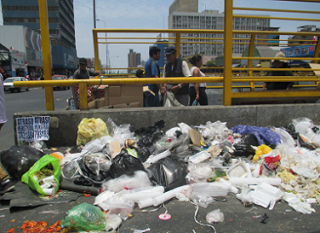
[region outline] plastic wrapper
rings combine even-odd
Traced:
[[[26,145],[22,145],[24,146],[13,146],[9,149],[1,152],[1,162],[4,167],[13,179],[18,180],[20,180],[23,174],[27,172],[33,165],[36,162],[45,154],[43,152]]]
[[[188,146],[189,142],[190,139],[189,134],[182,134],[180,130],[176,132],[180,132],[173,137],[169,137],[166,135],[162,137],[157,141],[154,143],[156,153],[159,153],[165,150],[171,150],[175,149],[179,151],[182,149],[182,150],[186,150],[188,148],[184,149],[184,148]]]
[[[108,135],[108,130],[106,124],[102,119],[98,118],[91,118],[89,119],[84,117],[78,126],[77,139],[76,145],[83,145],[87,144],[91,140],[99,138],[103,136]]]
[[[99,207],[97,207],[87,203],[82,203],[68,211],[68,213],[66,217],[61,223],[64,227],[72,227],[76,229],[78,231],[101,231],[105,230],[106,224],[106,218],[104,214]]]
[[[94,204],[99,206],[102,210],[107,211],[108,211],[108,214],[114,214],[118,215],[123,219],[127,219],[130,214],[131,213],[134,206],[134,202],[131,200],[123,198],[121,192],[120,192],[116,194],[115,193],[108,190],[103,192],[97,196]]]
[[[281,141],[282,143],[280,144],[284,144],[288,146],[289,147],[295,147],[296,145],[296,143],[294,139],[291,134],[284,129],[282,128],[275,128],[275,132],[279,134],[281,137]]]
[[[124,144],[125,140],[130,139],[135,139],[134,134],[134,133],[130,131],[130,125],[128,124],[123,124],[118,126],[113,122],[111,118],[109,118],[106,122],[109,134],[111,135],[113,140],[111,141],[119,141],[120,145],[120,146],[124,146]]]
[[[22,176],[21,181],[27,184],[34,190],[43,195],[52,195],[58,190],[60,181],[61,172],[60,165],[60,161],[57,159],[49,155],[45,155],[40,159]],[[52,177],[50,182],[46,182],[46,178],[47,178],[51,177],[52,175]],[[45,186],[43,185],[47,184],[50,186]]]
[[[232,132],[231,130],[226,127],[226,122],[217,121],[212,123],[212,122],[209,121],[205,124],[207,125],[202,125],[198,126],[198,128],[205,140],[208,142],[216,140],[220,142],[225,141]]]
[[[107,222],[106,228],[105,228],[107,232],[112,232],[116,231],[119,226],[121,225],[122,221],[121,217],[119,215],[115,214],[109,214],[109,212],[106,216]]]
[[[180,161],[175,157],[173,156],[170,156],[158,161],[150,166],[147,170],[150,174],[149,176],[151,181],[152,182],[158,185],[164,186],[166,191],[167,191],[172,189],[186,184],[187,166],[186,162]]]
[[[316,211],[312,208],[310,204],[306,202],[302,202],[301,199],[296,196],[292,193],[284,193],[283,199],[294,209],[298,212],[305,214],[310,214]]]
[[[134,202],[130,200],[123,199],[120,195],[114,195],[105,201],[99,204],[99,208],[100,207],[105,211],[109,210],[108,211],[109,214],[114,214],[119,215],[122,219],[126,220],[128,218],[132,211],[134,206]]]
[[[85,185],[89,186],[93,184],[101,184],[110,176],[109,171],[112,163],[104,154],[98,153],[87,155],[78,157],[64,164],[61,173],[64,178],[72,181],[76,184]]]
[[[146,172],[142,171],[136,171],[133,176],[121,175],[123,176],[117,177],[119,178],[112,179],[102,184],[103,191],[104,190],[108,190],[114,192],[118,192],[124,189],[134,189],[143,187],[147,187],[151,185],[151,183]]]
[[[260,171],[259,175],[269,176],[271,175],[275,175],[278,168],[281,162],[280,152],[276,149],[275,149],[266,154],[262,155],[263,159],[261,164]]]
[[[305,118],[299,118],[293,120],[292,123],[295,127],[296,132],[303,135],[308,139],[309,139],[312,144],[317,147],[320,147],[320,134],[319,127],[315,126],[311,119]]]
[[[213,175],[213,171],[210,165],[211,164],[204,163],[198,164],[194,164],[190,163],[188,168],[189,172],[187,176],[187,179],[190,184],[195,183],[202,182],[206,182],[207,178],[208,178]]]
[[[223,222],[224,220],[224,216],[223,212],[220,211],[220,209],[215,209],[217,210],[214,210],[210,212],[206,215],[206,221],[209,223],[219,222]]]
[[[113,159],[112,164],[110,168],[110,175],[114,178],[121,177],[119,176],[126,175],[131,176],[135,173],[133,172],[140,170],[145,171],[144,167],[140,160],[138,158],[131,155],[127,152],[127,149],[122,149],[120,153]]]
[[[95,139],[88,142],[83,148],[81,152],[81,154],[88,154],[88,153],[90,154],[102,151],[102,150],[106,145],[103,141],[99,139]]]

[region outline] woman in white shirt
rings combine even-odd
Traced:
[[[201,105],[208,105],[208,100],[206,92],[205,93],[206,87],[206,83],[190,83],[189,93],[190,101],[190,106],[194,104],[192,103],[195,101]],[[190,58],[189,61],[192,65],[193,66],[189,69],[193,77],[205,77],[204,73],[200,71],[200,69],[202,65],[202,56],[198,54],[197,54]]]

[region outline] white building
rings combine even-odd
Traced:
[[[6,48],[7,54],[6,56],[0,56],[0,65],[5,72],[10,76],[23,75],[29,74],[30,75],[35,76],[37,72],[42,69],[42,58],[41,37],[39,33],[24,26],[9,25],[11,26],[0,26],[0,44]]]
[[[220,13],[216,10],[206,10],[200,13],[198,12],[198,0],[194,0],[191,4],[190,0],[175,0],[171,5],[169,9],[169,14],[168,25],[169,29],[199,29],[224,30],[224,13]],[[214,34],[204,33],[198,34],[193,33],[191,34],[182,34],[180,38],[186,37],[188,38],[181,41],[200,42],[198,43],[191,43],[181,44],[180,51],[180,56],[183,57],[191,56],[197,53],[209,56],[222,56],[224,51],[223,44],[223,40],[219,40],[219,38],[223,38],[224,34]],[[270,19],[250,18],[234,18],[233,23],[233,30],[262,30],[270,27]],[[233,53],[240,54],[249,46],[240,43],[233,45]],[[234,35],[234,38],[250,38],[250,35],[244,35],[240,34],[238,35]],[[249,41],[237,40],[233,41],[243,43]],[[216,44],[206,44],[203,42],[212,42]],[[210,40],[205,40],[208,38],[214,38]],[[170,35],[171,37],[175,35]]]

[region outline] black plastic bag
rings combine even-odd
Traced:
[[[169,156],[163,159],[162,159],[151,165],[148,169],[150,181],[156,185],[159,185],[164,186],[166,192],[167,191],[173,189],[186,184],[187,166],[187,164],[183,161],[178,160],[178,158],[171,156]]]
[[[142,148],[139,149],[139,147],[137,150],[139,158],[142,163],[146,161],[149,157],[151,154],[150,150],[146,147],[142,147]]]
[[[13,146],[9,149],[2,152],[1,153],[1,162],[4,167],[10,175],[14,180],[21,180],[22,175],[28,171],[44,154],[43,152],[31,147],[26,145],[21,145],[23,146]]]
[[[234,153],[232,154],[235,156],[242,156],[247,157],[255,154],[255,149],[251,146],[259,146],[259,144],[256,137],[252,134],[243,134],[242,137],[241,141],[236,144],[233,145],[235,149]]]
[[[110,174],[112,178],[116,178],[121,176],[122,175],[126,175],[133,176],[135,171],[140,170],[145,171],[144,167],[140,160],[137,158],[129,154],[126,150],[127,149],[122,149],[120,153],[113,159],[110,169]]]
[[[160,139],[163,134],[163,131],[160,129],[164,128],[165,124],[165,123],[162,119],[154,124],[154,126],[144,127],[142,127],[138,129],[134,132],[137,137],[138,135],[139,139],[137,145],[140,147],[147,147],[151,146],[159,139]]]

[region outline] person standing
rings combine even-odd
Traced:
[[[14,184],[12,181],[10,176],[3,166],[0,160],[0,195],[1,195],[15,188]],[[1,73],[0,74],[0,133],[2,127],[7,121],[5,103],[4,91],[3,84],[3,79],[4,79]]]
[[[208,105],[208,100],[206,92],[206,83],[190,83],[189,93],[190,101],[190,106],[192,105],[194,101],[196,101],[201,105]],[[189,61],[192,65],[193,66],[189,69],[193,77],[205,77],[204,73],[200,71],[200,69],[202,65],[202,57],[199,53],[190,58]]]
[[[73,79],[89,79],[91,75],[92,76],[96,76],[100,74],[100,72],[98,71],[94,72],[87,69],[87,60],[84,58],[80,58],[79,61],[79,69],[77,69],[74,73]]]
[[[7,121],[6,113],[5,102],[4,90],[3,83],[3,77],[1,73],[0,74],[0,133],[2,127]]]
[[[164,67],[163,77],[188,77],[192,76],[190,72],[190,70],[186,61],[179,57],[177,57],[176,50],[177,49],[173,46],[169,46],[165,51],[167,62]],[[177,100],[182,104],[186,106],[188,106],[189,98],[189,84],[187,83],[178,83],[176,84],[166,84],[167,90],[172,92]]]
[[[160,76],[160,70],[159,66],[157,62],[160,58],[161,56],[160,52],[160,48],[159,48],[155,46],[151,46],[149,50],[149,58],[145,65],[145,77],[150,78],[159,78]],[[144,107],[156,107],[160,106],[160,102],[159,91],[163,94],[165,93],[165,89],[163,84],[147,84],[144,86],[148,86],[148,91],[144,92]]]
[[[293,83],[294,82],[265,82],[263,86],[263,91],[268,90],[288,90],[292,89]],[[282,52],[278,52],[275,57],[276,58],[279,58],[274,60],[273,59],[273,64],[272,68],[290,68],[287,62],[287,60],[283,60],[279,59],[280,58],[284,58],[285,56],[286,55]],[[293,76],[292,72],[288,70],[289,71],[282,71],[272,70],[274,71],[269,71],[266,76]]]

